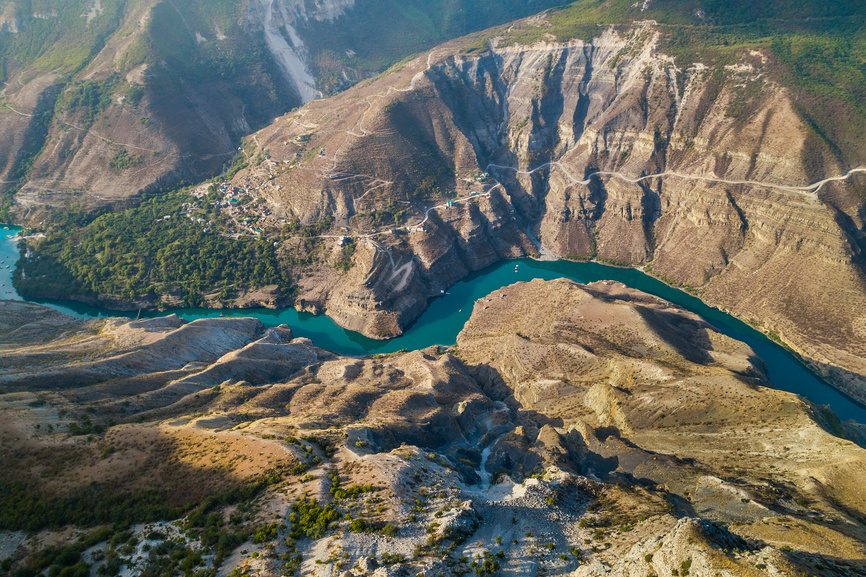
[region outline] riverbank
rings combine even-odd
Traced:
[[[342,328],[327,316],[300,312],[294,309],[182,309],[170,311],[189,321],[202,318],[227,317],[254,317],[270,327],[285,324],[293,328],[294,335],[311,339],[317,346],[345,355],[357,356],[392,353],[401,350],[419,350],[435,344],[448,346],[456,343],[457,335],[469,319],[474,301],[516,282],[544,279],[568,278],[583,283],[605,280],[615,282],[658,296],[701,316],[729,337],[746,342],[767,364],[769,377],[775,387],[804,396],[817,404],[829,405],[840,419],[866,423],[866,408],[825,382],[797,359],[793,354],[748,324],[720,310],[709,306],[698,298],[635,269],[615,267],[595,262],[544,261],[522,259],[502,262],[472,274],[454,285],[444,294],[431,300],[426,311],[399,337],[385,341],[372,339]],[[66,314],[82,317],[136,316],[136,311],[125,313],[66,301],[34,300]],[[8,233],[4,233],[0,249],[1,260],[7,260],[10,253]],[[163,316],[170,313],[142,312],[143,317]]]

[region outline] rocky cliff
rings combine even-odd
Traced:
[[[306,2],[298,0],[208,1],[133,0],[127,1],[69,0],[42,11],[30,3],[4,0],[0,2],[0,129],[6,138],[0,143],[0,188],[2,219],[41,223],[46,208],[95,208],[136,198],[141,191],[171,187],[213,176],[234,156],[240,138],[268,124],[276,116],[325,93],[332,93],[380,72],[391,63],[450,38],[555,5],[552,0],[525,2],[499,0],[477,7],[466,1],[385,6],[380,2],[345,0]],[[453,12],[473,13],[473,17],[454,20]],[[378,33],[388,23],[393,36]]]
[[[778,336],[853,396],[862,397],[866,339],[858,313],[866,304],[862,252],[862,174],[814,138],[814,128],[799,113],[792,92],[775,79],[773,58],[765,51],[744,52],[735,64],[677,63],[660,48],[665,34],[652,22],[597,32],[591,41],[520,43],[520,32],[545,27],[544,16],[487,34],[481,50],[476,37],[448,44],[332,99],[313,102],[257,134],[255,140],[274,160],[239,174],[237,183],[257,190],[280,215],[310,223],[331,215],[338,221],[333,234],[355,236],[365,247],[355,261],[360,270],[343,277],[322,273],[301,278],[301,306],[329,312],[343,325],[375,336],[398,333],[423,309],[426,299],[467,273],[504,257],[534,253],[641,267]],[[816,181],[838,176],[844,178],[812,185]]]

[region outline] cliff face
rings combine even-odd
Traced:
[[[557,257],[592,258],[629,266],[647,266],[656,275],[691,288],[706,301],[771,330],[857,396],[866,343],[859,311],[866,305],[860,244],[863,222],[857,192],[862,175],[809,188],[816,161],[827,178],[847,171],[811,138],[810,128],[797,116],[789,91],[769,78],[772,63],[766,53],[752,52],[735,65],[710,68],[696,62],[682,69],[657,48],[659,33],[650,22],[622,32],[605,31],[590,42],[543,43],[526,46],[492,39],[493,48],[481,53],[459,41],[439,48],[371,84],[360,86],[329,100],[311,103],[258,134],[256,141],[274,157],[274,164],[241,174],[239,181],[259,189],[277,210],[308,223],[332,214],[349,234],[361,235],[409,224],[406,235],[379,235],[364,241],[372,252],[387,252],[413,272],[411,283],[375,258],[357,257],[363,272],[336,279],[302,280],[302,304],[325,309],[344,325],[372,334],[396,333],[418,314],[427,298],[460,277],[501,257],[542,251]],[[455,198],[454,207],[427,208]],[[397,315],[383,328],[377,319]],[[527,231],[543,245],[536,249]]]
[[[817,195],[791,189],[809,183],[803,159],[822,152],[807,142],[809,131],[795,111],[787,91],[767,78],[767,59],[759,54],[713,72],[696,63],[682,71],[653,49],[653,32],[649,26],[622,36],[607,33],[591,43],[494,50],[487,58],[454,60],[437,77],[437,87],[449,96],[468,86],[469,94],[449,104],[454,111],[489,110],[487,115],[465,114],[463,124],[471,134],[482,134],[471,120],[499,130],[472,140],[474,148],[501,182],[523,222],[529,223],[543,244],[557,256],[591,257],[626,265],[650,264],[654,273],[696,289],[702,298],[745,319],[756,319],[818,364],[840,364],[863,374],[864,337],[858,327],[865,321],[856,312],[865,305],[863,263],[858,240],[863,230],[862,211],[840,207],[857,206],[856,185],[823,187]],[[825,176],[842,175],[848,168],[828,159],[823,164]],[[661,173],[668,176],[633,183],[623,179]],[[532,174],[503,169],[501,165],[529,170],[548,166]],[[597,171],[604,175],[582,184],[588,175]]]

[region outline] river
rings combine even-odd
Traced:
[[[512,283],[539,278],[549,280],[563,277],[584,283],[600,280],[613,280],[660,297],[701,316],[727,336],[746,342],[767,364],[769,377],[774,387],[801,395],[815,403],[829,405],[842,420],[855,420],[866,425],[866,409],[824,383],[787,351],[747,324],[702,302],[697,298],[663,283],[635,269],[617,268],[595,263],[522,259],[502,262],[471,275],[455,285],[445,294],[432,300],[423,315],[400,337],[385,341],[370,339],[341,327],[324,315],[316,316],[291,309],[274,310],[262,308],[235,310],[189,309],[172,311],[187,320],[217,316],[256,317],[269,326],[284,324],[290,326],[296,336],[309,338],[318,346],[344,355],[359,355],[421,349],[435,344],[452,345],[469,317],[475,300]],[[11,275],[18,257],[14,236],[19,229],[12,227],[0,228],[0,298],[23,300],[11,287]],[[129,314],[66,301],[39,301],[34,301],[77,317],[129,316]],[[142,316],[161,316],[169,313],[142,313]]]

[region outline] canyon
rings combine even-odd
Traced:
[[[756,51],[734,64],[711,68],[698,62],[680,69],[660,49],[661,33],[651,21],[623,30],[608,29],[590,41],[517,43],[521,25],[484,36],[490,47],[478,53],[476,37],[453,42],[415,59],[376,81],[360,85],[330,99],[311,102],[254,135],[253,151],[267,152],[271,160],[240,172],[233,182],[254,191],[278,216],[311,224],[328,216],[336,220],[331,238],[321,238],[330,248],[340,235],[359,239],[353,267],[346,275],[335,274],[327,263],[298,278],[300,309],[328,313],[344,326],[373,337],[399,334],[419,315],[427,300],[457,280],[500,259],[537,253],[640,267],[777,336],[846,393],[863,400],[864,308],[862,173],[820,146],[796,109],[791,91],[772,80],[770,56]],[[520,24],[529,29],[544,27],[543,17]]]
[[[0,220],[23,226],[19,249],[4,252],[4,293],[18,299],[58,298],[130,310],[139,318],[74,317],[28,300],[0,300],[0,570],[14,577],[250,577],[257,575],[348,577],[563,575],[574,577],[866,575],[866,427],[857,411],[835,413],[799,379],[800,361],[849,399],[866,405],[866,113],[863,108],[863,9],[847,3],[725,2],[583,1],[561,7],[548,0],[251,0],[247,3],[158,0],[70,0],[55,7],[0,0]],[[277,314],[199,311],[171,315],[172,307],[288,307]],[[413,340],[413,326],[428,308],[429,336]],[[562,277],[577,266],[594,271],[585,284]],[[788,350],[783,351],[738,321],[701,304],[727,311]],[[602,273],[665,295],[674,303],[625,285]],[[781,355],[799,372],[785,372],[773,355]]]

